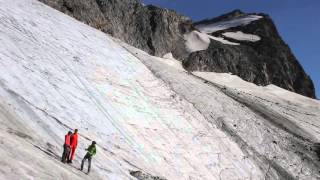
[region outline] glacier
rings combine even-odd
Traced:
[[[159,178],[176,180],[181,179],[229,180],[234,179],[319,179],[319,161],[315,150],[319,138],[320,102],[282,89],[275,86],[261,87],[245,82],[233,75],[198,72],[191,73],[184,70],[180,62],[170,58],[165,59],[152,56],[121,41],[90,27],[35,0],[0,0],[0,129],[0,179],[110,179],[114,180],[137,179],[132,172],[141,172],[154,179]],[[78,127],[80,136],[75,162],[70,166],[60,162],[64,133]],[[89,176],[79,171],[80,162],[85,153],[84,149],[89,145],[92,140],[98,141],[97,154],[93,159],[92,171]]]

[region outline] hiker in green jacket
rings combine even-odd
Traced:
[[[92,156],[94,156],[96,153],[96,143],[94,140],[91,145],[86,149],[87,152],[82,161],[81,166],[81,172],[83,169],[84,163],[87,158],[88,160],[88,170],[87,174],[89,174],[91,168],[91,164]]]

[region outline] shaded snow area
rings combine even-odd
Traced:
[[[34,0],[0,0],[0,130],[0,179],[44,179],[48,180],[67,179],[109,179],[121,180],[145,177],[151,179],[162,178],[171,179],[209,179],[263,179],[265,170],[255,160],[247,155],[229,135],[218,128],[217,124],[207,120],[192,104],[184,99],[184,94],[180,95],[173,91],[165,81],[159,79],[138,59],[108,36]],[[80,135],[76,157],[72,165],[61,164],[59,157],[62,153],[63,135],[72,128],[78,128]],[[79,171],[80,162],[85,153],[84,149],[90,144],[91,140],[98,141],[97,154],[93,159],[92,172],[88,175]],[[175,67],[180,63],[172,63],[171,67],[167,65],[163,66],[164,70],[169,67],[168,73],[184,71]],[[186,89],[191,95],[195,90],[187,84]],[[172,81],[180,81],[179,77],[172,76]]]
[[[170,63],[167,59],[163,59],[151,56],[130,46],[125,47],[133,53],[148,66],[153,73],[158,77],[170,85],[171,89],[182,96],[189,102],[193,104],[206,119],[208,123],[226,133],[233,141],[237,143],[243,154],[242,158],[254,163],[254,167],[260,169],[259,174],[252,174],[250,179],[298,179],[311,180],[319,179],[319,161],[320,107],[320,101],[304,97],[272,85],[265,87],[260,87],[242,80],[239,77],[228,74],[222,74],[203,72],[196,72],[192,73],[184,71],[179,63]],[[237,175],[239,171],[247,172],[241,164],[237,163],[235,170],[233,167],[228,168],[231,174],[232,170],[235,175],[220,179],[244,179]],[[222,157],[225,152],[220,152]]]
[[[235,43],[228,41],[221,37],[216,37],[203,33],[196,31],[192,31],[192,32],[185,34],[184,35],[185,42],[185,46],[188,52],[190,53],[208,49],[208,48],[210,44],[210,39],[221,42],[221,43],[231,45],[239,45],[239,43]]]
[[[224,21],[213,23],[206,24],[202,24],[196,25],[196,28],[200,30],[201,32],[205,33],[210,34],[217,31],[228,29],[233,27],[242,26],[249,24],[253,21],[263,18],[262,16],[254,15],[246,15],[248,16],[240,17],[235,19]]]
[[[255,42],[261,40],[261,38],[259,36],[251,34],[247,34],[240,31],[236,31],[238,32],[229,32],[223,33],[223,35],[229,38],[230,38],[241,41],[248,41]]]

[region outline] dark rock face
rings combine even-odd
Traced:
[[[237,75],[247,81],[260,85],[274,84],[288,90],[310,97],[315,98],[315,92],[313,83],[309,76],[305,72],[287,45],[283,41],[279,35],[274,24],[270,18],[264,14],[259,14],[264,17],[247,25],[235,27],[213,33],[213,35],[223,37],[230,41],[240,43],[239,46],[228,45],[215,41],[211,41],[209,48],[206,50],[193,53],[183,62],[184,67],[191,71],[202,71],[225,72],[230,72]],[[223,36],[222,33],[229,32],[235,32],[237,31],[241,31],[248,34],[258,35],[262,40],[255,42],[243,41],[239,41],[229,38]],[[247,15],[237,11],[231,13],[218,18],[220,20],[228,20],[232,19],[232,15],[239,17]],[[209,23],[210,19],[206,21],[202,21],[201,23]],[[217,19],[213,19],[212,22],[217,22]]]
[[[191,24],[191,21],[186,17],[179,15],[174,11],[163,9],[153,6],[144,6],[137,0],[39,0],[56,9],[74,17],[75,18],[89,25],[105,32],[153,55],[162,56],[170,52],[176,57],[183,57],[187,56],[184,46],[183,34],[179,31],[183,30],[182,24]]]
[[[213,33],[214,36],[223,36],[222,33],[239,31],[260,36],[262,39],[256,42],[250,42],[238,41],[242,45],[236,46],[223,44],[217,41],[211,40],[211,44],[207,50],[195,52],[190,54],[186,51],[183,34],[188,32],[194,29],[194,25],[225,21],[248,15],[238,10],[232,12],[213,19],[197,22],[193,24],[187,17],[179,15],[173,11],[159,8],[154,6],[143,6],[139,0],[40,0],[48,5],[73,17],[93,27],[105,32],[153,55],[162,56],[167,53],[171,52],[176,59],[183,60],[183,65],[187,70],[196,71],[230,72],[239,76],[245,80],[261,85],[274,84],[291,91],[310,97],[315,98],[315,90],[312,82],[290,50],[280,37],[272,21],[267,15],[261,14],[264,18],[253,22],[247,25],[231,28]],[[230,41],[237,42],[236,40],[224,37]]]

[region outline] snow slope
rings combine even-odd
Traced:
[[[199,180],[262,179],[319,179],[319,164],[315,146],[319,141],[320,102],[294,94],[274,86],[260,87],[242,81],[236,77],[226,74],[205,73],[197,72],[193,74],[186,72],[179,62],[169,57],[165,59],[150,56],[144,52],[112,38],[34,0],[0,0],[0,179],[108,179],[115,180],[136,179],[130,175],[130,171],[140,171],[147,174],[172,180],[185,179]],[[72,128],[79,128],[80,140],[75,160],[72,166],[63,164],[58,160],[61,154],[64,134]],[[92,139],[98,142],[98,152],[93,161],[92,173],[88,176],[78,170],[81,159],[85,153],[85,149]]]
[[[169,60],[153,57],[143,52],[129,46],[125,47],[134,54],[148,66],[155,75],[170,84],[171,88],[182,96],[204,115],[207,121],[215,125],[224,132],[236,142],[245,154],[244,159],[250,159],[255,161],[257,166],[264,172],[263,177],[253,176],[253,179],[319,179],[319,154],[320,123],[320,102],[303,96],[298,95],[275,86],[260,87],[242,80],[238,77],[227,74],[222,74],[203,72],[190,73],[181,69],[181,64],[169,62]]]
[[[247,158],[245,153],[232,138],[218,128],[215,124],[208,121],[193,105],[171,89],[166,82],[160,80],[138,59],[108,36],[79,22],[34,0],[0,0],[0,127],[0,179],[120,179],[135,179],[128,172],[138,171],[169,179],[262,179],[265,171],[251,158]],[[61,154],[64,134],[72,128],[78,128],[80,135],[76,158],[72,166],[63,164],[58,160]],[[92,139],[98,142],[98,154],[93,160],[92,173],[88,176],[78,170],[81,159],[85,153],[84,149],[90,144]]]

